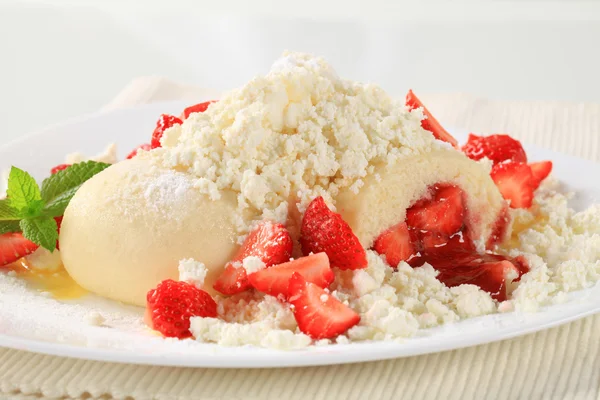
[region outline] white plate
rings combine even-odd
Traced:
[[[165,341],[145,330],[141,321],[142,309],[123,306],[91,295],[79,302],[81,306],[61,306],[54,300],[41,297],[19,287],[3,285],[0,290],[0,346],[68,357],[118,362],[176,366],[256,368],[336,364],[397,358],[460,348],[511,338],[566,323],[600,311],[600,286],[570,294],[568,303],[548,307],[535,314],[506,313],[480,317],[420,332],[419,336],[400,342],[368,342],[310,348],[296,351],[279,351],[252,347],[230,348],[190,341]],[[48,175],[49,168],[63,161],[65,154],[76,151],[92,154],[99,152],[110,142],[118,142],[121,158],[140,143],[148,141],[158,115],[164,112],[179,113],[185,105],[181,103],[160,103],[137,108],[83,117],[51,128],[9,144],[0,149],[1,168],[15,165],[30,172],[39,180]],[[577,193],[571,204],[574,208],[579,209],[596,201],[600,196],[600,181],[583,178],[600,175],[600,165],[526,145],[531,160],[552,159],[555,165],[554,174],[564,182],[569,182],[567,189]],[[111,316],[107,327],[90,326],[83,320],[90,307]],[[18,312],[8,306],[22,297]]]

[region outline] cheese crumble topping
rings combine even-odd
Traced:
[[[377,86],[340,79],[323,59],[296,53],[285,53],[265,77],[258,77],[209,106],[205,112],[192,114],[183,124],[168,129],[162,139],[162,148],[149,152],[140,152],[140,157],[149,159],[162,166],[188,172],[197,177],[199,190],[214,199],[219,199],[223,190],[232,190],[238,194],[238,231],[247,233],[251,220],[269,219],[284,223],[287,216],[289,202],[297,203],[301,212],[315,196],[322,195],[331,206],[340,189],[345,188],[358,192],[366,175],[373,174],[376,166],[393,163],[399,158],[445,146],[419,125],[424,116],[420,109],[410,112],[404,104],[392,98]]]

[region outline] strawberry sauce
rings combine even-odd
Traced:
[[[399,224],[385,232],[375,241],[374,249],[384,255],[392,267],[403,260],[413,267],[418,267],[427,262],[440,272],[438,279],[450,287],[465,284],[474,284],[491,294],[493,298],[499,301],[506,300],[507,281],[515,281],[528,271],[527,262],[521,257],[514,259],[488,252],[482,254],[476,251],[476,247],[469,233],[465,193],[455,185],[437,184],[430,187],[428,195],[414,204],[407,212],[406,222]],[[488,248],[503,240],[508,224],[508,209],[504,209],[499,216],[488,244]]]

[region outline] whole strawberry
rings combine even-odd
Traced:
[[[191,336],[190,327],[190,317],[217,317],[217,304],[208,293],[186,282],[173,281],[169,279],[161,282],[156,288],[149,291],[147,295],[147,323],[153,329],[158,331],[167,337],[175,337],[181,339],[187,338]]]
[[[331,211],[327,206],[323,198],[319,196],[312,201],[308,206],[302,221],[300,243],[304,254],[325,252],[329,258],[331,266],[344,270],[350,270],[366,268],[367,264],[366,253],[364,249],[348,224],[342,219],[341,215]]]
[[[161,147],[160,141],[166,129],[170,128],[175,125],[182,124],[183,121],[179,118],[168,114],[162,114],[157,121],[155,130],[153,131],[151,143],[151,147],[152,149],[156,148]]]
[[[496,164],[508,161],[526,163],[527,159],[526,153],[521,144],[518,140],[514,139],[508,135],[498,134],[487,136],[478,136],[470,133],[467,143],[462,147],[462,151],[470,158],[474,160],[479,160],[485,157],[491,160]]]

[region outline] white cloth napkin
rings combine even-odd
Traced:
[[[238,369],[195,369],[141,366],[68,359],[0,348],[0,399],[57,398],[174,399],[492,399],[600,399],[600,315],[587,318],[562,326],[511,340],[454,351],[394,360],[346,365],[302,368],[242,370]],[[507,132],[523,140],[587,159],[600,160],[600,104],[579,104],[536,102],[506,102],[485,100],[462,94],[421,96],[434,115],[446,125],[481,133]],[[128,107],[151,102],[181,99],[194,102],[218,97],[219,92],[179,85],[159,77],[147,77],[135,80],[116,97],[105,109]]]

